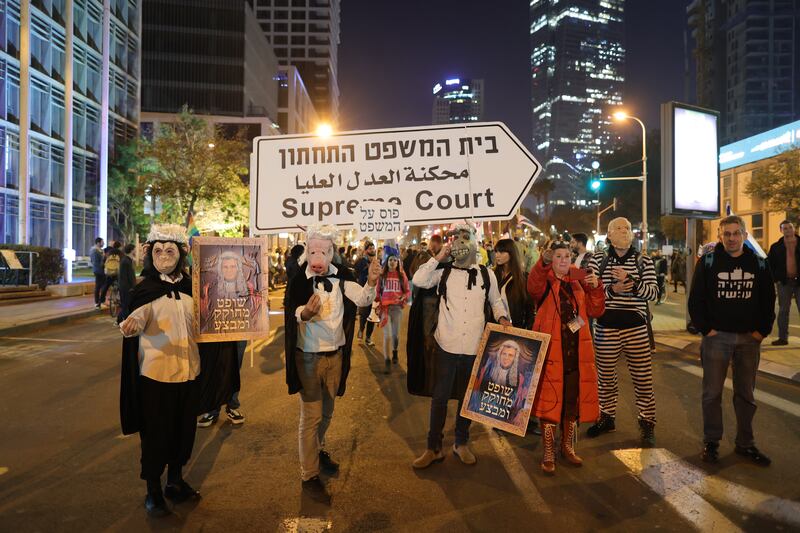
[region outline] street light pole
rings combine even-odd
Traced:
[[[642,129],[642,174],[641,178],[642,184],[642,236],[642,252],[646,254],[647,248],[649,235],[648,235],[647,216],[647,169],[646,140],[646,129],[644,123],[637,117],[629,115],[624,112],[614,113],[614,117],[619,120],[632,119],[639,123]]]

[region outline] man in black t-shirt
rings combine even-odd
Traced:
[[[719,228],[721,242],[699,261],[693,277],[688,305],[692,322],[703,335],[701,347],[701,360],[703,368],[703,390],[702,399],[704,440],[703,461],[717,463],[719,443],[723,433],[723,425],[721,401],[724,384],[729,366],[733,366],[733,400],[737,422],[735,452],[762,466],[768,466],[771,461],[755,447],[752,422],[756,408],[754,393],[762,340],[771,333],[775,316],[775,287],[766,261],[744,245],[747,235],[744,221],[739,216],[729,216],[721,220]]]

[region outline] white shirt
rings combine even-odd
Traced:
[[[139,335],[139,357],[140,375],[162,382],[176,383],[194,380],[200,374],[201,366],[198,348],[193,332],[193,301],[191,296],[181,292],[180,300],[166,295],[136,309],[129,317],[135,321],[136,329],[132,336]],[[174,284],[181,280],[181,275],[175,281],[162,273],[161,280]]]
[[[320,312],[308,321],[303,321],[301,315],[305,305],[298,306],[295,315],[298,322],[298,339],[297,347],[301,350],[308,353],[334,351],[345,344],[345,336],[343,328],[344,310],[344,304],[338,278],[328,278],[332,285],[331,292],[326,292],[319,281],[314,288],[314,293],[320,297],[321,303]],[[344,295],[359,307],[370,306],[376,295],[376,288],[367,284],[363,286],[351,281],[344,281]],[[306,278],[310,279],[317,275],[307,266],[305,273]],[[338,272],[335,266],[329,264],[328,275],[332,275]]]
[[[478,271],[475,285],[469,290],[467,290],[469,272],[453,267],[447,280],[447,301],[441,299],[439,305],[438,322],[435,334],[436,341],[443,350],[455,354],[475,355],[485,326],[484,307],[485,292],[479,267],[476,263],[470,267]],[[440,282],[443,270],[437,269],[438,261],[434,258],[420,266],[413,277],[413,285],[423,288],[432,288]],[[490,284],[488,299],[496,320],[507,316],[505,308],[499,292],[496,278],[493,270],[488,270]]]
[[[580,266],[587,252],[582,252],[584,253],[580,253],[576,258],[573,264],[578,267],[580,268]]]

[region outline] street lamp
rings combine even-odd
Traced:
[[[642,127],[642,174],[640,178],[642,182],[642,224],[641,228],[642,232],[642,253],[646,253],[648,243],[647,220],[647,175],[646,134],[646,129],[644,124],[639,118],[630,115],[623,111],[620,111],[613,114],[613,118],[618,121],[623,121],[629,119],[635,120]]]
[[[327,123],[322,123],[317,126],[315,134],[319,137],[325,138],[330,137],[333,133],[333,129],[331,125]]]

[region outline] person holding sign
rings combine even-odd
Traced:
[[[355,322],[356,308],[369,306],[375,298],[377,282],[381,272],[381,266],[374,258],[369,265],[363,287],[356,282],[350,270],[340,265],[333,265],[336,230],[331,227],[313,227],[308,229],[305,261],[301,259],[300,270],[288,283],[284,304],[285,310],[285,334],[286,378],[289,394],[300,393],[299,446],[302,488],[311,498],[324,503],[330,503],[330,496],[319,476],[320,468],[330,474],[337,472],[339,466],[324,449],[325,435],[332,419],[335,397],[344,395],[349,370]]]
[[[379,281],[377,299],[380,305],[380,325],[384,330],[383,343],[383,352],[385,360],[385,373],[389,375],[392,363],[398,364],[399,329],[402,316],[402,310],[410,296],[410,285],[405,273],[401,267],[397,250],[389,246],[385,246],[385,264]],[[391,343],[391,361],[389,348]]]
[[[434,462],[440,462],[445,458],[442,451],[443,431],[446,418],[448,399],[457,399],[459,403],[453,452],[464,464],[475,465],[476,459],[468,446],[470,419],[460,416],[461,408],[487,317],[485,313],[487,301],[493,316],[501,325],[512,326],[499,292],[495,273],[477,262],[477,245],[474,227],[463,223],[447,234],[452,237],[452,242],[444,246],[435,257],[419,267],[413,278],[414,286],[426,289],[438,286],[438,318],[434,333],[437,349],[434,361],[425,361],[425,353],[409,353],[409,367],[413,366],[411,359],[416,358],[418,367],[430,363],[434,366],[432,374],[424,368],[418,373],[409,372],[408,387],[413,393],[432,394],[427,450],[411,464],[416,469],[426,468]],[[409,331],[409,336],[425,334],[421,331]]]
[[[594,422],[599,415],[597,377],[589,319],[601,316],[605,309],[604,288],[596,275],[571,265],[571,250],[566,242],[556,242],[548,246],[529,274],[527,286],[529,294],[538,305],[538,310],[532,330],[552,335],[545,366],[532,408],[542,424],[543,456],[540,466],[545,474],[555,473],[555,427],[561,423],[561,455],[572,465],[581,466],[583,460],[575,454],[576,421]]]

